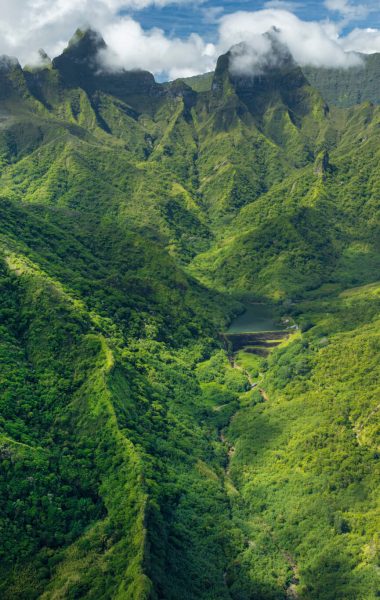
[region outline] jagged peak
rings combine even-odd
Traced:
[[[259,78],[262,84],[266,79],[270,85],[276,87],[280,80],[290,77],[297,86],[306,82],[300,67],[295,61],[288,48],[279,38],[279,32],[278,28],[273,28],[264,34],[257,37],[255,41],[244,41],[231,47],[227,53],[219,57],[215,71],[212,86],[214,94],[219,95],[231,85],[235,88],[250,88],[256,85]]]
[[[99,32],[89,27],[90,28],[82,29],[78,28],[70,40],[64,52],[65,53],[75,54],[76,57],[83,59],[96,56],[100,50],[106,48],[106,43]]]
[[[218,102],[222,101],[224,107],[228,101],[230,111],[243,115],[247,110],[260,123],[263,116],[270,107],[277,106],[280,110],[287,111],[291,120],[298,126],[301,122],[304,116],[310,112],[316,100],[311,91],[310,86],[300,67],[293,58],[289,50],[279,39],[277,31],[273,30],[262,36],[256,44],[241,43],[219,58],[212,85],[212,92],[214,100]]]
[[[21,67],[19,62],[17,58],[11,56],[5,55],[1,55],[0,58],[0,71],[8,71],[12,70],[16,68],[21,70]]]
[[[100,34],[94,30],[90,28],[84,30],[78,29],[70,40],[62,54],[53,60],[53,68],[58,70],[67,82],[75,85],[79,84],[82,80],[93,76],[99,69],[99,60],[98,56],[100,51],[106,48],[105,42]]]
[[[24,77],[24,74],[20,64],[16,58],[5,55],[0,56],[0,100],[18,97],[18,98],[27,96],[27,90]]]
[[[50,58],[47,53],[43,49],[39,49],[35,56],[35,60],[34,60],[29,64],[24,65],[24,72],[37,72],[52,68],[52,62]]]
[[[44,49],[40,48],[38,51],[38,55],[40,60],[40,65],[44,66],[45,67],[51,66],[52,62],[50,57],[48,55]]]
[[[289,49],[287,45],[281,40],[279,34],[282,32],[276,27],[272,27],[270,30],[263,34],[263,37],[270,42],[271,46],[270,50],[270,54],[272,59],[273,66],[280,67],[286,66],[299,67]]]
[[[228,68],[229,74],[233,77],[245,77],[254,78],[278,70],[299,68],[287,46],[279,39],[279,30],[273,27],[272,29],[257,38],[256,42],[246,41],[240,43],[232,47],[227,54],[227,61],[224,62],[224,68]]]

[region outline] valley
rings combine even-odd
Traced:
[[[214,74],[162,84],[146,71],[101,71],[97,60],[106,43],[91,29],[77,32],[61,55],[37,68],[23,68],[15,61],[0,61],[0,410],[0,596],[6,600],[287,600],[375,600],[378,596],[379,463],[380,239],[379,206],[380,191],[379,108],[372,85],[356,105],[332,94],[348,83],[345,74],[303,71],[288,53],[256,78],[232,75],[230,51],[220,57]],[[378,70],[379,54],[365,68]]]

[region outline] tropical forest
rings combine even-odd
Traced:
[[[0,59],[0,594],[1,600],[374,600],[380,596],[379,429],[380,404],[380,52],[362,56],[362,64],[348,69],[301,65],[273,31],[264,36],[272,55],[257,75],[235,67],[243,61],[247,47],[241,43],[219,57],[213,72],[161,81],[144,69],[103,69],[99,59],[108,47],[96,29],[78,29],[63,51],[51,60],[43,51],[36,66],[5,56]]]

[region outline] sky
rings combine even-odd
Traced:
[[[247,55],[240,55],[237,68],[253,70],[269,60],[271,48],[263,34],[274,27],[280,42],[288,47],[295,60],[301,64],[349,68],[361,62],[355,52],[372,53],[380,50],[380,0],[225,0],[0,0],[0,53],[17,57],[22,64],[35,62],[38,48],[43,48],[52,58],[61,52],[76,29],[91,26],[101,33],[109,48],[102,58],[104,67],[110,69],[125,69],[142,68],[151,71],[160,79],[194,75],[214,69],[218,56],[241,42],[247,42]]]

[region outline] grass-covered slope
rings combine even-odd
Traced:
[[[209,92],[211,89],[214,72],[209,72],[207,73],[195,76],[183,78],[184,79],[180,80],[184,82],[195,91],[199,93],[200,92]]]

